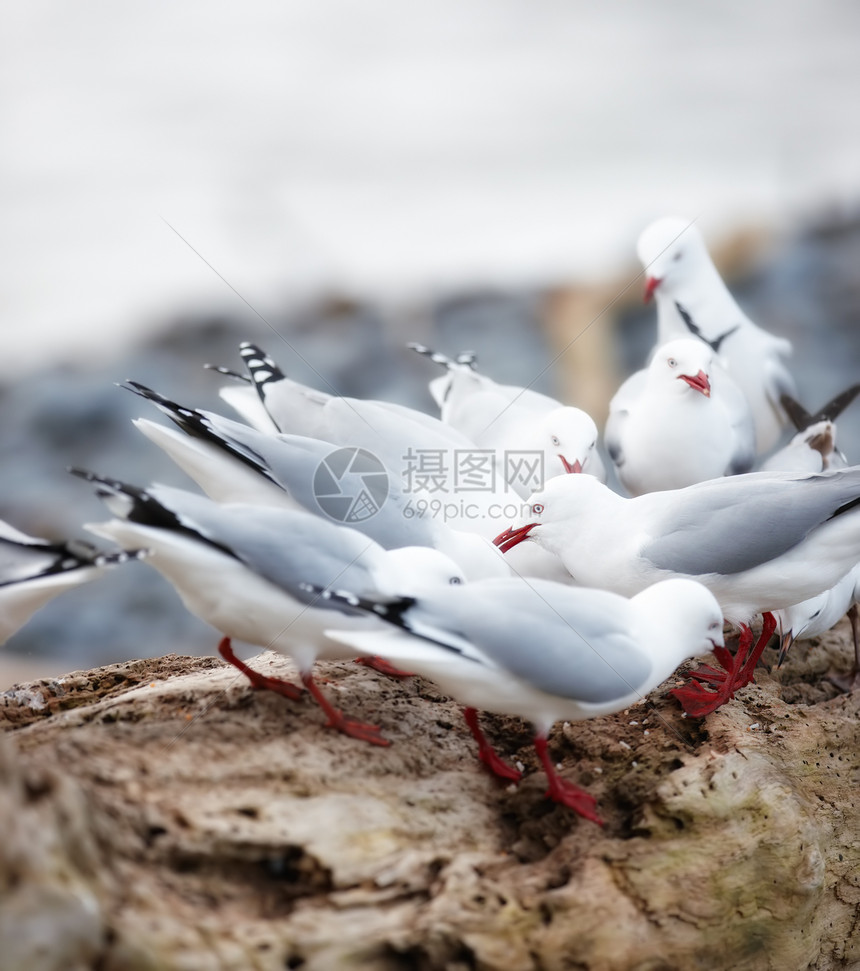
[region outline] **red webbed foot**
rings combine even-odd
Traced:
[[[254,690],[269,690],[295,701],[300,699],[303,692],[301,688],[291,682],[278,678],[270,677],[260,674],[249,667],[233,653],[230,637],[224,637],[218,647],[218,651],[223,659],[247,676]]]
[[[534,739],[534,745],[548,778],[549,786],[545,796],[571,809],[579,815],[601,826],[605,825],[603,821],[596,813],[597,800],[584,790],[559,777],[549,755],[546,737],[539,736]]]
[[[311,674],[302,675],[302,682],[323,710],[328,718],[326,726],[358,740],[379,746],[386,747],[391,744],[381,733],[379,726],[348,718],[331,704],[316,684]]]
[[[483,732],[480,726],[476,709],[466,707],[463,711],[466,722],[479,747],[479,757],[489,771],[502,781],[517,783],[521,778],[521,773],[503,760],[495,751]]]
[[[686,714],[692,717],[702,717],[714,711],[733,698],[736,692],[754,680],[755,668],[776,627],[775,617],[769,612],[764,614],[762,632],[753,646],[752,630],[743,624],[737,652],[734,657],[723,647],[715,647],[714,653],[724,672],[709,665],[703,665],[691,673],[691,682],[670,692],[681,704]],[[715,690],[710,690],[701,681],[713,686]]]
[[[378,656],[363,656],[355,659],[356,663],[362,664],[390,677],[400,679],[410,678],[415,676],[413,672],[408,672],[398,668],[383,658]]]

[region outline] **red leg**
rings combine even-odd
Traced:
[[[302,675],[302,682],[323,710],[328,718],[327,726],[339,731],[348,736],[373,744],[381,746],[387,746],[391,743],[381,735],[379,727],[374,725],[346,718],[338,709],[334,708],[314,681],[312,674]]]
[[[292,700],[299,700],[302,695],[302,689],[288,681],[263,675],[250,668],[233,653],[230,637],[224,637],[218,647],[218,651],[223,659],[247,676],[253,688],[257,690],[270,690]]]
[[[364,656],[355,659],[357,663],[365,665],[377,671],[390,677],[401,679],[409,678],[415,676],[413,672],[408,672],[398,668],[383,658],[378,656]]]
[[[736,666],[737,674],[735,688],[738,689],[754,681],[755,669],[777,626],[775,616],[770,612],[765,612],[762,616],[762,631],[756,644],[743,666]]]
[[[547,739],[542,736],[537,736],[534,741],[535,748],[545,770],[549,783],[549,787],[546,793],[547,797],[570,808],[579,815],[602,826],[604,822],[596,813],[596,799],[587,792],[560,778],[557,773],[548,752]]]
[[[506,763],[495,751],[483,732],[480,726],[476,709],[467,707],[463,711],[466,722],[479,747],[479,757],[492,774],[502,780],[510,782],[518,782],[521,778],[521,773]]]
[[[694,717],[703,717],[719,708],[733,697],[736,691],[753,681],[755,668],[776,627],[776,621],[772,613],[766,612],[763,616],[763,625],[761,634],[754,646],[752,632],[748,626],[743,625],[737,653],[734,657],[724,648],[716,648],[714,652],[725,672],[721,672],[709,665],[704,665],[691,673],[691,682],[670,692],[682,705],[687,715]],[[716,690],[708,690],[700,681],[711,683]]]

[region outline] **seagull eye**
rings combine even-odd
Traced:
[[[551,438],[552,443],[555,447],[560,445],[560,441],[558,437],[554,435]]]
[[[673,368],[677,367],[677,363],[678,363],[676,359],[672,357],[671,357],[667,359],[668,367]]]
[[[542,514],[544,510],[544,505],[540,503],[534,503],[531,508],[531,512],[536,515]]]
[[[679,251],[674,254],[672,258],[673,263],[674,262],[679,262],[682,256],[682,253]]]
[[[449,582],[452,585],[458,585],[462,583],[461,577],[455,575],[450,577]]]

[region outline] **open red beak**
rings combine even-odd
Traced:
[[[532,523],[516,528],[510,527],[498,535],[492,542],[504,553],[507,553],[511,549],[526,539],[533,528],[539,525],[539,523]]]
[[[643,298],[643,302],[648,303],[652,299],[654,292],[661,282],[661,278],[651,277],[647,277],[645,287]]]
[[[579,460],[577,458],[572,465],[568,462],[564,455],[559,454],[559,457],[562,463],[566,473],[570,474],[573,473],[582,473],[582,466]]]
[[[711,389],[707,375],[701,369],[696,376],[685,375],[679,375],[680,378],[686,382],[691,388],[701,393],[706,397],[710,397]]]

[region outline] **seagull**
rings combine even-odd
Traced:
[[[695,678],[713,683],[718,691],[710,691],[700,685],[688,685],[673,692],[689,714],[700,716],[716,709],[752,680],[754,668],[777,623],[770,612],[801,602],[836,584],[860,559],[860,466],[811,476],[774,472],[758,472],[707,481],[683,488],[624,499],[589,476],[568,476],[550,480],[542,491],[530,497],[528,514],[494,539],[503,553],[527,539],[557,554],[578,583],[632,596],[656,581],[675,576],[697,579],[715,594],[726,620],[741,629],[740,647],[734,659],[724,650],[716,654],[725,671],[704,667],[693,673]],[[748,623],[757,614],[764,614],[763,632],[754,647]]]
[[[404,490],[400,478],[357,448],[345,448],[305,436],[265,433],[210,411],[185,407],[136,381],[120,385],[152,403],[178,427],[170,428],[143,418],[132,421],[136,428],[162,449],[215,501],[248,503],[303,510],[353,527],[386,549],[419,546],[433,547],[454,559],[468,580],[510,575],[511,570],[489,539],[452,529],[442,518],[418,515],[409,501],[416,498]],[[375,509],[352,511],[339,505],[351,487],[375,490],[378,500]],[[349,461],[340,484],[330,481],[326,471],[343,459]],[[328,482],[337,495],[325,497]]]
[[[506,478],[524,499],[535,489],[520,488],[522,484],[510,464],[528,453],[542,453],[542,477],[577,472],[594,475],[605,483],[606,472],[597,448],[598,430],[592,418],[584,411],[527,388],[498,384],[475,370],[474,355],[468,352],[453,360],[421,344],[411,342],[407,346],[446,368],[446,374],[430,382],[430,390],[440,408],[441,420],[468,437],[479,447],[496,449],[505,467]]]
[[[747,397],[755,421],[757,453],[764,454],[776,444],[789,421],[779,401],[782,394],[796,396],[795,383],[785,363],[791,352],[790,341],[772,335],[755,325],[742,311],[728,290],[710,258],[700,231],[690,220],[664,217],[650,224],[638,238],[637,253],[646,271],[645,300],[655,297],[658,311],[658,346],[678,337],[693,334],[718,349],[731,376]]]
[[[449,430],[443,423],[429,415],[407,406],[387,401],[356,399],[321,391],[289,378],[269,354],[258,345],[244,340],[238,349],[248,374],[240,375],[226,368],[206,365],[211,369],[241,381],[239,385],[229,385],[220,389],[219,395],[248,422],[263,432],[276,431],[301,434],[325,440],[332,440],[325,432],[333,426],[342,429],[357,423],[367,431],[382,434],[378,426],[390,427],[391,421],[399,419],[411,426],[418,425],[444,436]],[[466,436],[457,436],[456,445],[474,445]],[[266,417],[261,417],[260,404]]]
[[[383,603],[359,596],[340,583],[334,590],[313,592],[382,618],[393,626],[389,631],[328,630],[329,636],[362,651],[373,651],[436,682],[440,688],[466,706],[466,720],[478,743],[480,760],[505,780],[516,781],[520,776],[500,759],[484,737],[477,720],[478,709],[527,718],[535,728],[534,746],[549,780],[548,797],[601,825],[594,797],[558,776],[546,742],[551,727],[559,720],[581,720],[619,711],[638,701],[669,677],[684,660],[723,647],[722,611],[712,593],[693,580],[673,579],[657,583],[628,599],[606,591],[572,588],[543,580],[510,579],[478,581],[459,590],[441,588],[428,595]]]
[[[309,580],[324,586],[344,582],[371,595],[400,595],[464,581],[462,575],[450,560],[431,548],[412,548],[386,552],[362,534],[302,512],[241,504],[219,505],[205,497],[179,489],[157,485],[143,489],[80,469],[69,469],[72,473],[92,483],[116,519],[86,526],[92,533],[109,538],[125,549],[143,545],[151,551],[147,561],[172,583],[187,609],[225,635],[219,645],[219,654],[249,677],[254,687],[268,688],[296,701],[301,690],[290,682],[258,675],[233,655],[231,640],[236,639],[291,655],[299,670],[301,681],[328,716],[328,727],[372,744],[387,745],[377,726],[349,719],[331,705],[314,680],[312,669],[317,658],[345,660],[356,655],[324,636],[323,629],[335,623],[329,606],[306,594],[300,585]],[[369,619],[354,613],[341,619],[348,626],[367,627]]]
[[[442,420],[479,444],[486,433],[501,434],[506,426],[519,423],[522,419],[540,416],[564,406],[559,400],[525,387],[500,384],[476,370],[475,355],[470,351],[452,359],[419,343],[412,342],[406,346],[445,368],[447,373],[429,382],[430,391],[440,409]]]
[[[860,384],[855,384],[839,394],[813,415],[808,412],[792,397],[784,394],[780,400],[798,432],[787,445],[769,457],[761,466],[762,471],[783,471],[818,472],[847,467],[849,463],[843,453],[838,450],[836,443],[836,427],[835,420],[860,392]]]
[[[504,463],[506,481],[515,489],[522,498],[527,498],[531,491],[517,474],[516,464],[540,455],[540,473],[542,481],[559,475],[577,473],[592,475],[602,482],[606,482],[606,471],[597,449],[598,429],[593,419],[583,410],[570,406],[564,406],[538,416],[533,416],[507,426],[503,435],[487,435],[481,446],[496,449],[500,461]]]
[[[625,381],[611,401],[604,435],[606,446],[620,482],[632,497],[658,490],[680,488],[710,478],[749,472],[755,457],[755,434],[749,407],[741,391],[722,369],[714,367],[716,355],[713,349],[701,341],[688,337],[670,341],[657,349],[646,369],[638,371]]]
[[[135,549],[114,553],[103,553],[90,544],[80,540],[55,541],[29,536],[0,519],[0,644],[4,643],[31,618],[35,612],[55,597],[67,590],[97,578],[116,566],[145,556],[145,550]]]
[[[825,677],[846,693],[860,688],[860,618],[857,607],[860,602],[860,562],[833,587],[801,603],[774,612],[780,639],[779,664],[782,664],[789,650],[795,641],[813,638],[829,630],[847,613],[851,625],[854,648],[854,669],[846,675],[829,672]]]

